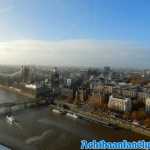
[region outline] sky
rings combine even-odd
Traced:
[[[125,67],[146,68],[150,68],[150,41],[150,0],[0,0],[0,64],[26,64],[49,65],[55,65],[92,66],[99,67],[107,65],[114,67]]]

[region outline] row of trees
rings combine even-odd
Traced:
[[[144,112],[145,111],[132,111],[134,112],[129,113],[131,112],[125,112],[123,115],[123,119],[127,120],[131,120],[134,121],[134,120],[139,122],[144,123],[142,124],[146,127],[150,127],[150,119],[149,115]]]
[[[126,112],[121,115],[124,120],[128,120],[135,121],[139,122],[145,126],[145,127],[150,128],[150,118],[149,114],[145,113],[144,111],[140,110],[141,111]],[[100,109],[104,111],[108,111],[108,109],[107,104],[105,100],[101,100],[100,102],[99,98],[94,96],[95,97],[90,97],[89,105],[95,110],[93,111],[98,111],[96,110]]]

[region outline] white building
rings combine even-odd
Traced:
[[[69,77],[66,82],[67,82],[67,87],[71,87],[72,81]]]
[[[36,88],[36,85],[32,84],[25,84],[25,87],[29,89],[36,90],[37,86]]]
[[[124,99],[120,98],[115,98],[111,95],[109,99],[108,106],[108,108],[118,111],[121,111],[126,112],[131,111],[132,107],[131,99],[127,98]]]
[[[145,108],[146,112],[150,112],[150,97],[147,97],[145,101]]]

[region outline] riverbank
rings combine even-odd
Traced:
[[[110,125],[121,128],[135,132],[139,134],[144,135],[148,137],[150,137],[150,129],[145,128],[141,126],[136,125],[132,123],[115,117],[113,117],[103,112],[99,112],[98,114],[90,113],[92,112],[83,111],[79,108],[72,104],[67,103],[60,101],[62,102],[56,102],[56,107],[55,105],[53,106],[52,107],[57,108],[55,109],[60,109],[62,112],[62,107],[65,112],[73,113],[80,117],[81,118],[91,121],[99,123],[103,125]],[[68,108],[69,109],[64,108],[64,106]],[[51,108],[51,104],[50,106]]]
[[[12,92],[21,96],[23,96],[27,97],[31,99],[35,99],[35,94],[32,94],[28,92],[26,92],[22,89],[21,89],[14,87],[4,85],[0,84],[0,89],[7,91]]]

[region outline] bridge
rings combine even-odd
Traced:
[[[31,100],[33,101],[29,100],[31,101],[17,102],[12,102],[4,103],[0,104],[0,115],[5,115],[11,112],[15,112],[16,111],[25,109],[33,107],[38,107],[40,105],[44,105],[46,104],[46,100],[39,100],[41,101]]]
[[[25,67],[21,67],[18,71],[10,74],[6,73],[0,73],[0,77],[12,78],[13,77],[18,77],[22,75],[24,68]]]

